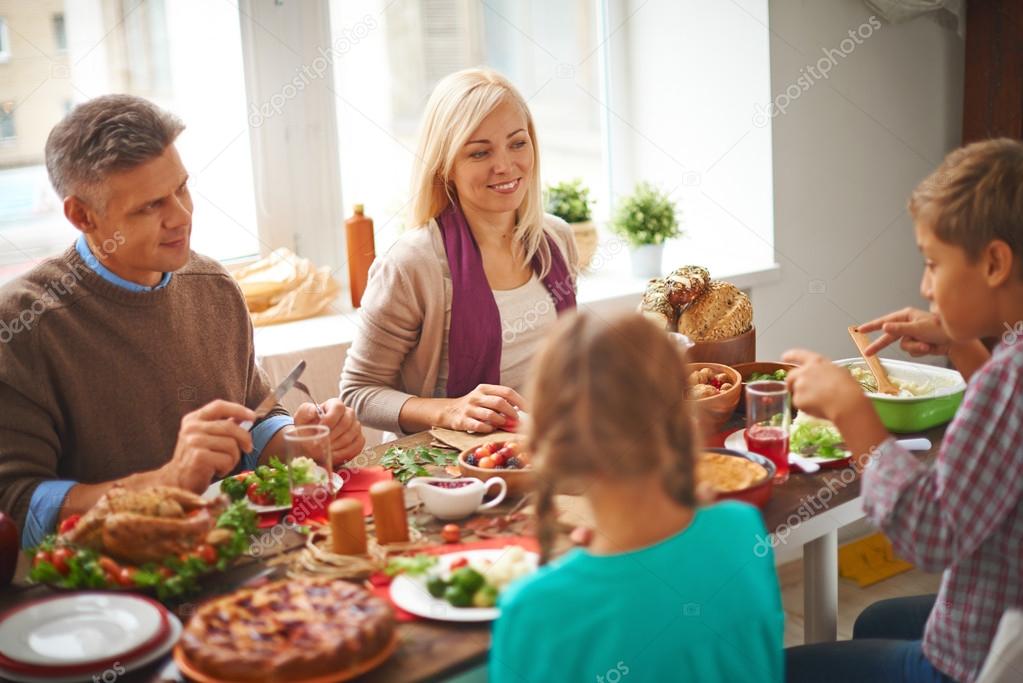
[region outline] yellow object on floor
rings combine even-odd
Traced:
[[[857,581],[860,588],[864,588],[913,568],[912,564],[897,557],[890,541],[883,533],[876,533],[838,547],[838,556],[839,576]]]

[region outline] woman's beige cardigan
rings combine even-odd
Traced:
[[[452,285],[443,241],[436,220],[426,226],[409,230],[382,256],[378,257],[370,268],[368,285],[362,300],[356,335],[345,361],[340,380],[340,395],[343,402],[353,408],[363,425],[401,435],[398,416],[405,401],[414,396],[432,398],[440,369],[442,344],[447,337],[451,311]],[[577,274],[577,252],[570,226],[561,219],[546,214],[545,229],[559,247],[574,280]]]

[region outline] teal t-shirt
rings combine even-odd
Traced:
[[[600,556],[576,549],[507,589],[500,600],[501,616],[495,624],[489,666],[490,683],[514,683],[586,681],[597,683],[690,681],[702,683],[779,682],[783,680],[783,612],[773,556],[761,516],[755,508],[738,502],[723,502],[697,511],[687,529],[655,545],[623,554]]]

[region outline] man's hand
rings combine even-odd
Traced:
[[[345,406],[339,398],[333,398],[319,405],[324,414],[321,420],[314,404],[309,402],[301,404],[295,412],[293,418],[296,426],[323,424],[330,429],[332,459],[335,467],[351,459],[360,453],[366,444],[361,425],[355,416],[354,410]]]
[[[165,485],[174,486],[198,493],[206,489],[213,479],[225,476],[235,467],[242,453],[250,451],[253,447],[250,433],[238,424],[242,421],[255,419],[255,413],[244,406],[221,400],[216,400],[183,417],[172,459],[156,472],[158,482]]]

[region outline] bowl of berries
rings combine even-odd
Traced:
[[[504,480],[507,485],[508,496],[524,495],[533,489],[535,481],[535,474],[530,462],[530,457],[524,448],[524,441],[517,439],[489,442],[477,447],[470,448],[460,452],[457,463],[463,477],[477,477],[485,480],[492,477],[498,477]]]

